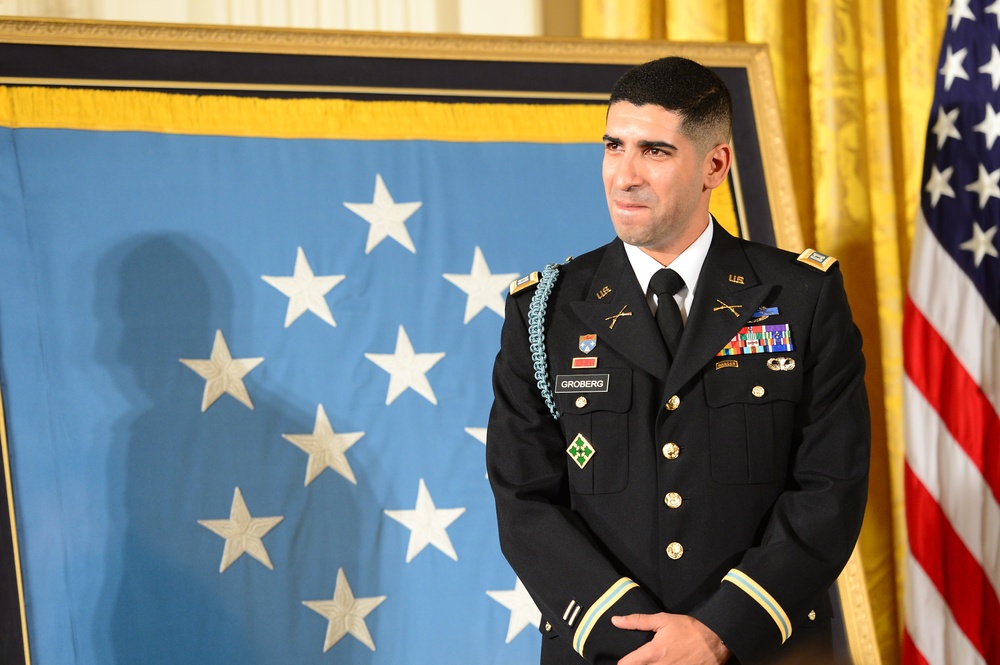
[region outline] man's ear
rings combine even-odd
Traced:
[[[732,163],[732,147],[727,143],[722,143],[717,145],[708,152],[705,157],[704,169],[705,177],[705,187],[708,189],[713,189],[725,182],[727,176]]]

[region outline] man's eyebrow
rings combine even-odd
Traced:
[[[636,145],[643,149],[656,148],[673,151],[677,151],[678,150],[677,146],[665,141],[645,140],[639,140]],[[606,143],[622,144],[621,140],[605,133],[602,140]]]
[[[657,148],[669,150],[676,152],[678,150],[677,146],[665,141],[640,140],[636,144],[641,148],[645,149],[652,148]]]

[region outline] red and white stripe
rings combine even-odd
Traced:
[[[974,285],[937,242],[921,215],[918,220],[903,331],[906,446],[904,479],[909,550],[907,561],[906,622],[903,650],[903,663],[935,665],[977,663],[1000,663],[1000,419],[1000,328]]]

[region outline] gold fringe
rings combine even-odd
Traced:
[[[605,105],[564,104],[481,104],[410,101],[359,101],[339,99],[266,99],[220,96],[201,96],[139,91],[113,91],[86,89],[0,86],[0,125],[15,128],[54,128],[111,131],[143,131],[165,133],[296,139],[425,140],[471,142],[597,143],[604,133]]]
[[[859,547],[856,546],[847,565],[837,581],[846,633],[852,661],[854,665],[882,665],[882,658],[879,650],[878,635],[873,621],[868,590]]]

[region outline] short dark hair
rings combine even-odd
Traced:
[[[728,88],[718,75],[703,65],[685,58],[673,56],[648,62],[634,67],[621,76],[613,88],[609,103],[625,102],[638,106],[653,104],[678,114],[682,118],[681,130],[689,138],[700,144],[724,142],[730,140],[732,129],[732,102]]]

